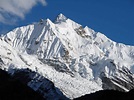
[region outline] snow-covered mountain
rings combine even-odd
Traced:
[[[87,27],[83,27],[79,24],[61,14],[56,18],[55,22],[53,22],[49,19],[44,20],[42,19],[37,23],[17,28],[9,32],[5,35],[0,37],[0,68],[7,71],[12,75],[16,75],[15,73],[19,71],[27,70],[31,70],[27,75],[31,78],[25,79],[29,81],[22,80],[29,86],[35,90],[40,92],[43,95],[48,97],[48,99],[52,99],[51,97],[57,99],[61,98],[67,99],[67,98],[71,99],[100,90],[107,89],[112,89],[122,91],[128,91],[134,88],[134,46],[125,45],[120,43],[116,43],[108,38],[103,34],[99,32],[95,32],[95,31]],[[53,81],[54,86],[49,85]],[[20,77],[20,79],[25,77]],[[53,87],[53,89],[50,88]],[[54,97],[57,96],[57,98]]]

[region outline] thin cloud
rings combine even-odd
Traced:
[[[0,22],[6,24],[10,24],[13,20],[13,22],[17,20],[17,18],[25,19],[23,18],[25,18],[25,14],[27,14],[33,7],[39,3],[40,3],[44,6],[46,5],[46,1],[44,0],[0,0]]]

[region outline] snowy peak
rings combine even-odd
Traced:
[[[56,19],[54,23],[57,25],[61,26],[62,27],[69,27],[75,29],[75,28],[79,28],[81,25],[72,20],[68,18],[62,14],[59,14]]]
[[[57,17],[55,22],[62,22],[63,20],[63,22],[67,20],[67,18],[68,17],[64,16],[61,12]]]
[[[51,20],[47,18],[45,21],[46,21],[46,25],[51,27],[51,29],[54,25],[54,24]]]

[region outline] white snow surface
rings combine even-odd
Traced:
[[[134,46],[125,45],[121,43],[117,43],[113,41],[108,38],[103,34],[99,32],[95,32],[95,31],[87,27],[84,28],[79,24],[66,17],[62,13],[57,17],[55,22],[53,22],[49,19],[43,20],[34,24],[29,25],[16,28],[0,38],[0,58],[4,61],[4,65],[0,67],[10,73],[14,73],[14,69],[28,68],[35,71],[46,78],[52,81],[56,87],[57,87],[62,91],[64,95],[71,99],[103,89],[102,86],[102,81],[99,75],[103,72],[109,77],[116,75],[119,77],[122,77],[122,74],[118,73],[118,69],[122,69],[123,67],[128,68],[134,75]],[[114,63],[113,66],[110,62]],[[127,90],[126,88],[123,90]]]

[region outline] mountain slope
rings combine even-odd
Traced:
[[[17,28],[9,32],[5,35],[0,38],[0,62],[1,68],[7,71],[13,75],[18,70],[25,69],[27,68],[34,72],[39,73],[36,77],[31,75],[31,79],[41,80],[38,75],[47,79],[53,82],[55,86],[59,88],[62,93],[66,96],[71,99],[100,90],[107,89],[112,89],[122,91],[127,91],[131,90],[134,86],[134,76],[133,78],[134,71],[133,66],[134,68],[134,46],[130,46],[115,42],[106,37],[105,35],[99,32],[95,32],[95,31],[87,27],[84,28],[79,24],[66,17],[61,13],[56,19],[55,23],[48,19],[44,20],[40,20],[40,22],[33,24]],[[37,91],[42,88],[39,81],[34,82],[29,81],[25,83],[32,88]],[[45,89],[41,90],[45,92]]]

